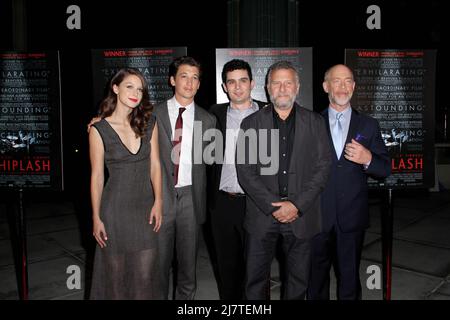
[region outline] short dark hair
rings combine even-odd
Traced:
[[[173,60],[169,67],[169,78],[173,76],[174,78],[176,75],[178,70],[181,65],[188,65],[193,67],[197,67],[199,70],[199,76],[200,78],[202,72],[200,63],[193,58],[189,56],[180,56],[182,57],[178,57]]]
[[[248,72],[249,80],[252,81],[252,73],[251,68],[248,62],[245,61],[240,59],[234,59],[229,61],[223,66],[222,73],[222,79],[223,83],[226,83],[227,78],[226,77],[228,72],[231,72],[235,70],[245,70]]]

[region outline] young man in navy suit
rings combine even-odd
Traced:
[[[346,65],[335,65],[326,71],[324,80],[323,87],[329,98],[329,107],[322,113],[325,119],[333,155],[333,160],[331,172],[328,182],[322,194],[322,232],[313,238],[311,253],[311,272],[308,293],[308,299],[317,300],[329,300],[330,272],[333,263],[337,279],[337,299],[342,300],[356,300],[361,299],[361,287],[359,275],[360,262],[365,230],[369,224],[368,195],[367,177],[384,178],[390,174],[390,162],[388,153],[383,141],[377,120],[359,113],[351,107],[350,101],[355,88],[355,83],[352,71]]]

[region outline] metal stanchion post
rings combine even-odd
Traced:
[[[17,220],[18,222],[18,229],[17,227],[18,235],[18,241],[19,247],[17,251],[19,255],[20,267],[19,295],[21,300],[28,300],[28,274],[27,251],[27,247],[26,224],[25,213],[23,201],[23,189],[19,189],[19,208],[18,212],[19,216]]]
[[[383,272],[383,300],[391,300],[392,269],[392,254],[393,232],[393,202],[392,189],[388,189],[387,202],[387,207],[382,214],[382,250]]]

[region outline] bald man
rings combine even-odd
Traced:
[[[326,71],[323,84],[324,91],[329,95],[329,107],[322,112],[326,124],[333,159],[330,177],[321,196],[322,214],[322,232],[313,238],[311,246],[311,271],[308,292],[308,299],[315,300],[328,300],[330,295],[330,270],[333,265],[337,278],[337,299],[342,300],[361,300],[361,287],[359,275],[360,262],[365,230],[369,224],[368,199],[367,177],[384,178],[390,174],[390,159],[382,138],[378,122],[369,116],[358,113],[349,103],[355,88],[355,83],[352,71],[346,65],[335,65]]]

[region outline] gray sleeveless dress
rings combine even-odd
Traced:
[[[92,279],[92,286],[90,294],[90,299],[160,299],[159,292],[157,250],[157,233],[153,231],[154,224],[149,225],[149,216],[154,201],[154,197],[150,177],[150,140],[156,119],[152,116],[145,134],[141,139],[141,144],[137,153],[133,154],[122,142],[118,134],[106,120],[102,120],[94,125],[100,134],[103,141],[105,151],[104,160],[109,176],[103,191],[101,200],[100,217],[104,224],[108,239],[105,248],[96,247]]]

